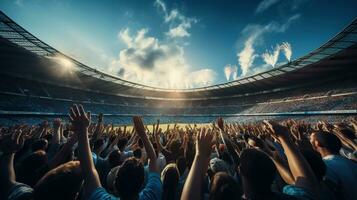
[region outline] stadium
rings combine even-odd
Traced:
[[[315,50],[300,58],[268,71],[227,83],[192,89],[175,90],[148,86],[123,80],[118,77],[97,70],[61,53],[34,36],[1,12],[1,58],[2,62],[1,73],[1,121],[5,124],[14,123],[25,118],[37,123],[44,119],[67,115],[67,107],[75,103],[83,104],[94,113],[102,113],[116,124],[128,124],[132,115],[143,115],[151,122],[159,118],[164,122],[199,123],[207,123],[219,116],[231,117],[252,116],[281,116],[292,115],[296,116],[321,115],[357,115],[357,82],[355,78],[357,74],[356,64],[357,58],[356,41],[357,19],[352,22],[328,41]],[[53,61],[50,57],[60,57],[66,63]]]
[[[191,36],[191,26],[213,22],[217,27],[230,29],[226,25],[238,16],[247,21],[251,18],[244,15],[245,6],[255,7],[248,15],[263,22],[268,9],[277,12],[268,16],[273,18],[285,16],[285,24],[271,22],[266,25],[248,24],[242,29],[241,34],[254,30],[245,42],[240,41],[245,48],[234,57],[243,71],[242,57],[247,49],[251,60],[244,60],[252,65],[255,58],[265,61],[265,68],[273,59],[273,64],[267,68],[251,74],[243,72],[238,76],[237,65],[225,65],[236,71],[229,75],[225,74],[227,81],[184,88],[174,88],[153,85],[129,79],[83,60],[68,52],[58,50],[39,34],[38,30],[48,30],[50,34],[64,34],[58,44],[75,42],[65,38],[65,29],[75,32],[66,19],[73,18],[73,22],[90,24],[90,30],[101,29],[93,25],[106,17],[113,21],[113,16],[122,16],[124,21],[134,26],[143,25],[126,19],[145,18],[145,25],[156,24],[147,2],[113,2],[105,9],[107,2],[73,1],[19,1],[2,3],[8,12],[0,11],[0,200],[112,200],[116,199],[129,200],[232,200],[281,200],[285,199],[314,200],[348,200],[357,199],[357,80],[357,17],[328,39],[303,55],[293,59],[285,55],[286,62],[278,62],[282,46],[277,43],[271,55],[269,50],[259,55],[254,51],[257,43],[264,44],[263,34],[277,34],[279,41],[285,40],[283,35],[293,21],[300,20],[301,14],[295,14],[288,18],[285,12],[290,13],[302,12],[302,4],[311,5],[304,13],[313,25],[299,26],[305,28],[292,36],[302,44],[294,43],[298,48],[322,36],[316,35],[311,40],[304,38],[303,32],[323,32],[322,25],[328,20],[333,28],[340,23],[337,18],[357,14],[355,10],[338,1],[330,4],[343,7],[347,13],[331,13],[327,20],[309,18],[315,2],[267,0],[246,3],[226,2],[218,5],[211,0],[205,5],[192,1],[176,3],[160,0],[150,2],[153,12],[159,13],[161,26],[156,31],[163,35],[163,39],[145,35],[149,29],[139,29],[136,37],[129,35],[129,27],[115,34],[128,46],[125,50],[120,50],[119,57],[138,49],[138,55],[143,57],[151,43],[158,51],[139,61],[147,60],[164,59],[166,50],[180,58],[191,43],[184,41]],[[47,16],[42,21],[58,20],[58,25],[30,30],[42,23],[31,21],[28,31],[22,23],[28,16]],[[229,7],[239,7],[241,14],[221,16],[232,11]],[[187,8],[195,10],[202,18],[188,17]],[[163,72],[150,68],[156,76],[166,76]],[[214,34],[206,30],[207,26],[201,25],[205,35]],[[63,13],[61,21],[56,18],[56,11]],[[168,32],[160,31],[163,26],[170,27]],[[136,17],[131,11],[129,6],[135,6]],[[180,81],[187,74],[174,77]],[[91,48],[85,44],[79,51]],[[318,9],[327,8],[319,2]],[[121,8],[129,9],[123,15]],[[187,56],[200,57],[199,53]],[[48,14],[38,14],[36,9]],[[79,13],[81,19],[73,17]],[[178,66],[165,66],[173,69]],[[112,22],[105,21],[109,27]],[[209,16],[204,15],[208,9]]]

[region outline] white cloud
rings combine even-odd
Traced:
[[[238,62],[241,70],[241,76],[245,76],[249,74],[249,71],[258,55],[255,52],[255,46],[259,45],[258,41],[262,42],[264,34],[269,33],[280,33],[284,32],[288,29],[292,22],[300,18],[300,14],[295,14],[286,20],[285,24],[280,24],[276,22],[272,22],[268,24],[264,25],[254,24],[250,24],[245,27],[242,32],[243,38],[246,38],[243,49],[237,53]],[[273,54],[272,60],[271,64],[276,62]]]
[[[270,24],[271,28],[270,26],[271,31],[280,32],[284,32],[288,29],[292,22],[296,21],[297,20],[301,17],[301,14],[296,14],[292,16],[287,19],[286,23],[285,23],[281,25],[280,25],[276,23],[272,23]]]
[[[281,0],[264,0],[260,2],[257,7],[255,11],[255,13],[260,13],[266,10],[272,6],[280,1]]]
[[[119,52],[119,58],[115,60],[111,63],[112,68],[118,69],[118,75],[122,76],[124,79],[149,85],[168,88],[188,88],[206,86],[211,84],[214,82],[216,74],[213,70],[207,68],[194,71],[190,71],[191,66],[188,65],[184,57],[184,49],[180,46],[174,43],[165,43],[161,42],[156,38],[147,35],[148,33],[148,29],[141,29],[135,34],[130,34],[130,30],[128,28],[121,31],[118,35],[120,39],[127,47]]]
[[[124,44],[125,44],[129,47],[132,47],[130,46],[132,43],[132,39],[130,35],[129,34],[129,29],[127,28],[123,30],[124,31],[119,32],[118,36]]]
[[[175,9],[172,9],[169,13],[165,3],[161,0],[155,0],[155,5],[163,12],[164,16],[164,21],[165,23],[169,23],[169,31],[165,34],[167,35],[171,38],[178,38],[189,37],[190,35],[189,30],[193,24],[198,22],[198,20],[194,18],[190,18],[183,15],[179,10]]]
[[[143,84],[153,86],[164,88],[189,88],[205,86],[213,84],[215,80],[216,74],[213,70],[206,68],[195,70],[186,62],[183,47],[187,42],[176,39],[190,36],[189,30],[193,24],[198,21],[193,18],[189,18],[183,15],[179,10],[175,9],[170,10],[162,0],[156,0],[154,4],[163,14],[163,22],[169,26],[169,30],[165,34],[171,39],[162,41],[155,37],[149,36],[149,29],[141,29],[132,34],[128,27],[118,32],[118,37],[126,47],[120,51],[117,59],[113,59],[108,70],[115,73],[124,79]]]
[[[179,12],[177,9],[173,9],[173,11],[172,9],[169,15],[166,13],[165,12],[164,21],[167,23],[171,21],[173,21],[177,19],[180,19],[184,18]]]
[[[238,63],[240,64],[242,73],[241,75],[244,76],[246,75],[249,69],[257,56],[257,54],[255,54],[255,51],[253,47],[253,43],[255,39],[254,37],[251,37],[245,42],[243,50],[241,52],[237,53],[238,59]]]
[[[198,86],[207,86],[213,84],[215,78],[217,74],[213,70],[206,68],[204,69],[203,69],[195,71],[188,73],[186,78],[184,78],[186,86],[186,88],[192,88]]]
[[[275,5],[277,5],[279,6],[279,10],[295,10],[299,8],[301,4],[309,0],[262,0],[258,5],[255,10],[255,14],[259,14],[267,10]]]
[[[190,32],[189,34],[187,30],[188,29],[191,27],[191,23],[182,23],[180,24],[176,27],[172,28],[166,33],[169,37],[173,38],[180,37],[186,37],[190,36]]]

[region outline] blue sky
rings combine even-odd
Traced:
[[[289,60],[293,60],[318,47],[338,32],[357,16],[357,1],[353,0],[248,0],[244,1],[232,0],[219,1],[215,0],[202,1],[198,0],[182,1],[164,0],[118,1],[72,0],[0,0],[0,9],[26,29],[45,42],[66,54],[90,66],[119,76],[125,79],[154,86],[170,88],[186,88],[197,87],[230,81],[279,66]]]

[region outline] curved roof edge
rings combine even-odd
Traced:
[[[356,44],[357,44],[357,17],[351,23],[335,36],[320,47],[302,57],[270,70],[229,82],[203,87],[187,89],[171,89],[149,86],[124,80],[117,76],[111,75],[97,69],[88,66],[60,52],[39,39],[24,29],[1,11],[0,12],[0,36],[14,43],[39,56],[53,56],[60,55],[70,60],[75,64],[77,71],[86,75],[103,80],[135,88],[163,92],[189,92],[206,91],[230,87],[253,82],[259,80],[276,76],[299,69],[312,64],[317,63],[330,57]]]

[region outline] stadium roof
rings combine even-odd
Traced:
[[[247,93],[254,93],[264,91],[268,89],[278,89],[284,86],[292,86],[295,84],[302,84],[322,77],[327,78],[332,75],[337,77],[338,74],[345,76],[356,74],[357,54],[357,19],[353,20],[350,24],[334,37],[320,47],[304,56],[281,66],[272,69],[267,71],[226,83],[204,87],[191,89],[170,89],[148,86],[124,80],[116,76],[111,75],[84,64],[60,52],[34,36],[0,11],[0,36],[5,39],[41,57],[63,56],[75,64],[75,71],[84,77],[94,79],[102,83],[93,85],[91,89],[108,93],[119,94],[126,94],[136,96],[144,96],[169,98],[178,96],[174,94],[180,93],[182,98],[196,98],[207,97],[212,98],[225,96],[240,95]]]

